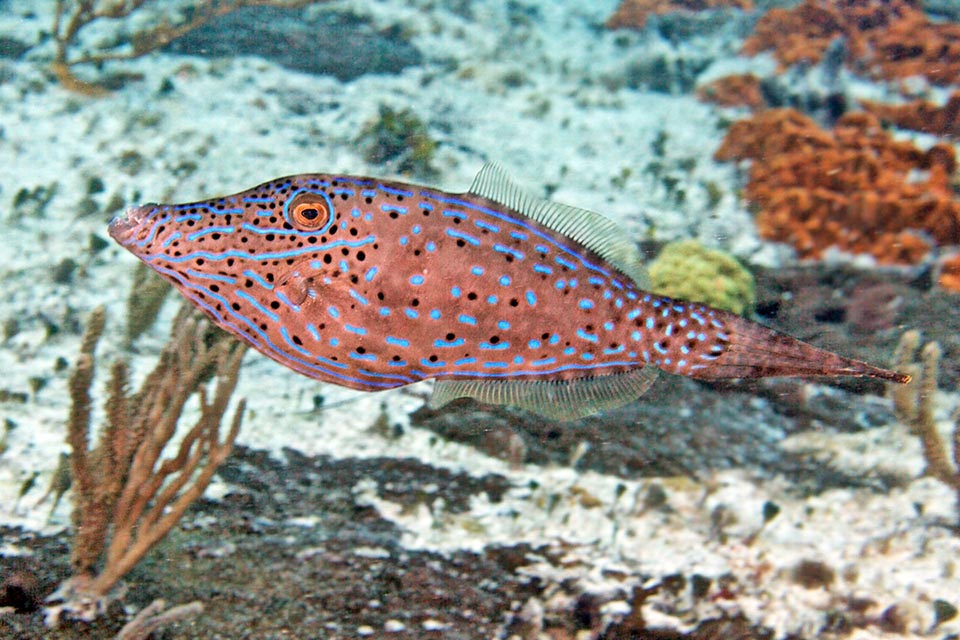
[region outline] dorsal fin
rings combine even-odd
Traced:
[[[430,404],[434,408],[438,408],[458,398],[470,397],[484,403],[516,406],[551,419],[563,421],[581,418],[597,412],[625,405],[642,395],[654,381],[658,370],[653,367],[647,366],[629,372],[568,381],[558,380],[497,380],[440,380],[436,382]]]
[[[486,163],[476,176],[468,193],[492,200],[529,217],[539,223],[578,242],[601,257],[631,279],[641,288],[648,288],[649,280],[640,254],[636,246],[616,224],[598,213],[558,203],[535,197],[516,185],[498,164]]]

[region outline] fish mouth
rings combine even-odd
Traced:
[[[137,232],[151,215],[157,211],[158,205],[153,203],[135,207],[129,208],[121,215],[115,216],[110,222],[108,226],[108,233],[115,240],[122,245],[126,246],[132,244],[137,240]]]

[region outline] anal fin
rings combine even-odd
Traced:
[[[570,381],[560,380],[504,380],[500,381],[482,380],[439,380],[435,385],[430,404],[431,408],[439,408],[458,398],[469,397],[484,403],[515,406],[551,419],[562,421],[574,420],[599,412],[628,404],[644,393],[656,379],[658,369],[649,366],[626,373],[600,376]]]

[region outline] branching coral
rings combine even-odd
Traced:
[[[945,137],[960,138],[960,91],[954,91],[942,107],[924,100],[918,100],[902,105],[891,105],[870,101],[861,101],[863,108],[876,116],[882,121],[891,123],[901,128],[908,129]]]
[[[958,512],[960,516],[960,416],[956,417],[949,445],[943,441],[937,429],[934,413],[934,402],[937,389],[937,380],[941,348],[937,342],[926,343],[920,351],[920,361],[915,360],[920,343],[920,334],[916,331],[908,331],[902,337],[896,351],[896,370],[910,374],[913,380],[907,385],[897,385],[891,388],[897,417],[919,438],[926,464],[926,474],[938,479],[956,492]]]
[[[100,21],[121,21],[125,27],[132,16],[147,5],[164,6],[161,2],[154,0],[56,0],[52,33],[56,47],[52,69],[63,86],[70,90],[89,95],[99,95],[105,92],[104,87],[79,79],[73,70],[78,65],[103,63],[109,61],[135,59],[157,50],[176,39],[217,17],[247,6],[264,6],[300,7],[326,0],[198,0],[179,18],[165,13],[156,25],[131,33],[125,45],[111,49],[76,53],[81,32],[92,23]]]
[[[744,43],[743,52],[749,56],[771,49],[782,68],[799,62],[818,63],[834,39],[843,38],[847,53],[847,64],[855,71],[889,79],[895,79],[918,75],[938,84],[953,84],[960,75],[960,24],[934,23],[919,9],[919,0],[807,0],[793,9],[773,8],[759,20],[752,35]]]
[[[627,28],[642,29],[651,14],[663,14],[681,11],[699,11],[718,8],[736,8],[750,11],[753,7],[753,0],[623,0],[618,8],[607,20],[606,26],[611,29]]]
[[[183,605],[176,606],[165,610],[166,603],[162,600],[156,600],[143,609],[129,622],[122,628],[114,640],[147,640],[154,632],[166,625],[184,620],[199,615],[203,610],[202,604],[196,601]]]
[[[230,452],[239,429],[245,402],[239,401],[227,432],[221,441],[221,425],[236,384],[245,347],[209,325],[198,312],[184,304],[174,322],[171,337],[156,366],[136,393],[128,392],[128,369],[122,360],[113,364],[106,403],[106,421],[96,447],[90,449],[91,385],[94,373],[94,350],[104,328],[104,309],[94,311],[85,333],[78,362],[69,384],[72,402],[66,438],[72,450],[71,465],[75,500],[72,562],[73,576],[58,589],[57,597],[48,608],[48,619],[56,621],[62,614],[88,620],[99,614],[111,589],[175,525],[191,503],[201,495]],[[189,400],[197,397],[200,414],[175,447],[171,443]],[[205,383],[214,374],[217,379],[212,399],[208,398]],[[162,459],[169,445],[173,455]]]
[[[858,113],[843,116],[832,131],[823,130],[811,119],[790,108],[765,111],[733,124],[715,156],[718,160],[753,160],[745,196],[760,208],[756,221],[762,237],[792,244],[803,258],[818,258],[831,245],[848,252],[872,254],[880,263],[917,263],[930,249],[926,238],[943,245],[960,244],[960,202],[953,195],[950,180],[957,168],[953,147],[938,143],[925,152],[909,142],[893,140],[873,115]]]

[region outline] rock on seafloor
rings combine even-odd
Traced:
[[[252,6],[239,9],[214,19],[166,46],[170,52],[220,58],[240,56],[255,56],[272,61],[287,68],[314,74],[332,76],[341,81],[348,81],[369,73],[398,73],[405,68],[421,64],[424,58],[414,45],[405,39],[397,28],[378,31],[368,21],[353,13],[334,11],[313,11],[272,6]]]

